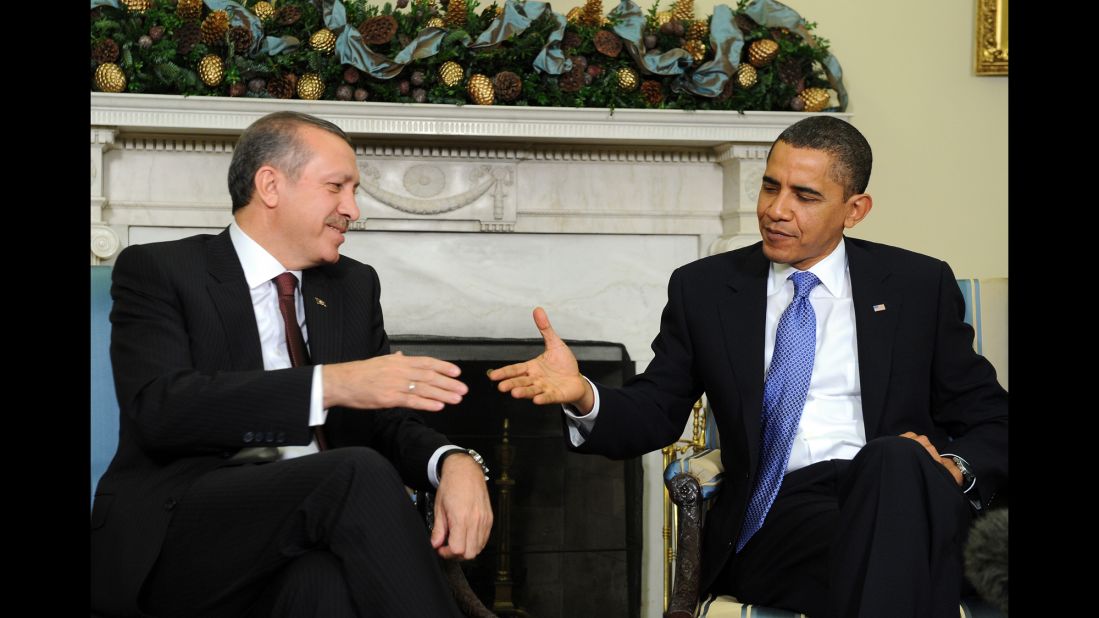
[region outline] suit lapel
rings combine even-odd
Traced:
[[[324,268],[314,268],[303,271],[302,292],[308,333],[311,362],[315,364],[341,361],[342,339],[342,294],[337,287],[333,286]]]
[[[208,291],[221,319],[226,345],[232,368],[238,370],[263,368],[262,352],[257,325],[249,289],[239,260],[227,230],[211,239],[207,246],[207,259],[209,279]]]
[[[766,279],[769,264],[759,247],[733,262],[725,288],[720,291],[718,311],[725,339],[724,348],[734,372],[734,377],[743,408],[742,415],[750,462],[757,462],[760,440],[763,383],[764,331],[766,304]]]
[[[877,437],[888,389],[895,336],[903,301],[903,292],[892,283],[891,273],[880,265],[866,248],[845,239],[851,280],[855,319],[863,414],[867,440]]]

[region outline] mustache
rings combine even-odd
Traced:
[[[330,216],[325,221],[326,225],[334,227],[342,233],[347,232],[350,222],[349,218],[342,216]]]

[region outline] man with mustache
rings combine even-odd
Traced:
[[[128,247],[114,266],[111,355],[121,415],[119,449],[99,484],[92,511],[92,608],[112,615],[205,616],[458,616],[458,611],[435,557],[472,559],[485,545],[493,522],[484,473],[477,457],[424,425],[416,411],[436,412],[467,394],[457,366],[438,359],[390,354],[379,301],[379,282],[374,268],[338,254],[350,221],[360,217],[355,198],[360,176],[350,139],[334,124],[299,112],[277,112],[257,120],[239,137],[228,173],[234,220],[223,233]],[[430,537],[404,489],[436,490],[435,527]]]
[[[702,550],[701,590],[734,595],[742,602],[796,610],[813,617],[958,616],[962,578],[961,550],[972,515],[986,508],[1007,481],[1007,394],[997,383],[993,366],[972,350],[974,331],[963,322],[964,300],[947,263],[901,249],[843,236],[869,213],[873,202],[867,191],[872,158],[868,141],[852,125],[832,116],[812,116],[780,133],[769,154],[757,205],[761,243],[698,260],[673,272],[650,366],[620,389],[594,384],[579,374],[575,357],[553,330],[543,309],[533,312],[547,348],[538,358],[489,372],[501,391],[542,404],[565,404],[569,448],[623,459],[658,449],[679,438],[694,402],[706,392],[721,439],[724,486],[706,516]]]

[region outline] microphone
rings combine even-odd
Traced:
[[[964,551],[965,574],[981,598],[1007,615],[1008,609],[1008,508],[1001,508],[987,513],[972,525]]]

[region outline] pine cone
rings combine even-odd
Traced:
[[[573,7],[568,11],[566,15],[566,19],[567,23],[571,24],[575,23],[579,23],[579,19],[582,13],[583,9],[582,7]]]
[[[705,56],[706,50],[705,44],[698,40],[689,40],[684,43],[682,48],[689,53],[696,62],[702,61]]]
[[[323,95],[325,87],[324,83],[320,76],[314,73],[305,73],[298,82],[296,91],[299,97],[304,100],[319,100]]]
[[[660,82],[653,80],[644,80],[641,85],[641,92],[643,97],[650,106],[658,106],[663,102],[664,96]]]
[[[695,16],[694,11],[694,0],[676,0],[673,5],[672,10],[673,17],[676,19],[687,22],[694,20]]]
[[[438,17],[432,17],[424,22],[423,28],[442,28],[447,27],[443,19]]]
[[[354,84],[358,82],[360,78],[360,74],[357,68],[353,66],[348,66],[343,73],[343,80],[349,84]]]
[[[475,104],[482,105],[492,105],[495,101],[493,82],[486,76],[482,74],[472,74],[467,85],[467,91],[471,99]]]
[[[602,4],[602,0],[586,0],[585,4],[582,9],[578,17],[578,22],[591,26],[601,26],[604,19]]]
[[[578,57],[569,57],[572,61],[571,69],[560,76],[558,81],[559,87],[562,91],[572,93],[579,91],[585,84],[584,76],[586,72],[586,62],[581,62]]]
[[[121,0],[121,3],[128,12],[136,14],[143,14],[151,7],[151,0]]]
[[[749,17],[741,13],[737,13],[734,18],[734,22],[738,29],[745,35],[751,34],[755,29],[759,27],[759,24]]]
[[[282,99],[288,99],[292,98],[295,90],[295,84],[292,84],[288,76],[293,74],[285,74],[269,79],[267,85],[267,92],[272,97]]]
[[[264,0],[262,0],[252,6],[253,13],[263,22],[268,22],[272,20],[276,17],[277,11],[271,3]]]
[[[154,43],[160,41],[163,37],[165,33],[165,27],[161,25],[154,25],[148,29],[148,34]]]
[[[706,20],[694,20],[689,23],[687,27],[685,37],[689,40],[697,40],[707,42],[709,37],[709,28]]]
[[[752,43],[748,49],[748,60],[751,65],[757,68],[763,68],[772,62],[777,56],[779,49],[779,45],[774,41],[770,39],[760,39]]]
[[[387,43],[392,40],[398,29],[398,25],[396,19],[391,15],[378,15],[363,21],[359,26],[358,29],[365,44],[370,45],[382,45]]]
[[[521,79],[516,73],[509,71],[501,71],[494,76],[493,83],[497,99],[503,102],[509,102],[518,98],[522,91],[522,83]]]
[[[179,0],[176,7],[176,14],[182,19],[186,21],[191,20],[196,20],[201,17],[203,5],[203,0]]]
[[[805,66],[802,60],[795,57],[786,57],[777,63],[776,67],[779,78],[785,83],[791,85],[795,85],[806,75]]]
[[[467,15],[467,4],[466,0],[448,0],[445,17],[445,23],[448,28],[453,29],[458,29],[462,28],[466,25]]]
[[[198,21],[187,21],[175,30],[174,37],[177,42],[177,51],[181,54],[185,55],[189,54],[192,50],[201,40],[201,29]]]
[[[810,112],[818,112],[823,110],[828,105],[830,98],[830,94],[828,90],[820,88],[807,88],[797,95],[805,104],[805,111]]]
[[[614,58],[618,57],[622,49],[623,45],[622,41],[617,35],[610,31],[601,29],[594,35],[594,44],[597,50],[604,55]]]
[[[229,28],[229,18],[226,11],[213,11],[203,21],[201,26],[202,42],[209,46],[216,46],[224,43],[224,39]]]
[[[102,40],[93,47],[92,52],[92,57],[97,64],[112,63],[118,59],[120,51],[119,47],[113,39],[107,38]]]
[[[99,65],[95,71],[94,78],[95,84],[97,89],[103,92],[118,93],[122,92],[126,86],[126,78],[124,73],[118,65],[111,63],[104,63]]]
[[[294,24],[300,20],[302,16],[301,10],[297,6],[291,5],[279,7],[277,14],[277,19],[279,24],[285,26],[289,26]],[[282,97],[286,99],[290,97]]]
[[[442,82],[448,87],[453,87],[463,80],[464,72],[462,67],[455,62],[451,61],[446,61],[439,68],[438,73]]]
[[[335,49],[337,37],[332,31],[326,28],[322,28],[311,35],[309,42],[311,48],[322,53],[332,53]]]
[[[562,37],[561,48],[563,52],[568,53],[572,50],[581,46],[582,44],[582,39],[575,31],[567,29]]]
[[[639,77],[636,71],[629,67],[622,67],[616,71],[616,77],[619,88],[624,91],[632,91],[638,87]]]
[[[224,64],[221,58],[214,54],[207,54],[200,59],[197,67],[200,78],[204,84],[211,87],[219,85],[224,77]]]
[[[250,28],[238,26],[232,27],[229,31],[229,38],[233,45],[236,54],[248,55],[253,45],[254,39]]]
[[[758,81],[758,73],[752,65],[745,63],[739,64],[735,77],[736,84],[744,89],[748,89],[755,85]]]

